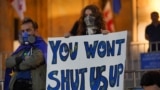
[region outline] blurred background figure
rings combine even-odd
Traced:
[[[158,71],[148,71],[146,72],[142,75],[142,77],[140,83],[140,84],[144,90],[160,90],[160,72]]]
[[[149,51],[148,49],[149,52],[154,51],[160,51],[160,25],[159,16],[158,12],[154,11],[155,12],[152,12],[150,16],[151,16],[151,20],[152,20],[151,24],[147,25],[145,32],[145,36],[146,40],[150,41],[149,42]]]

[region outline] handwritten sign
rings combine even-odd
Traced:
[[[127,32],[125,31],[121,31],[123,32],[111,33],[104,35],[100,34],[96,35],[73,36],[72,36],[68,38],[61,37],[53,38],[48,38],[48,46],[47,67],[47,77],[46,90],[123,90],[124,73],[126,56],[126,52]]]

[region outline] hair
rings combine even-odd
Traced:
[[[152,13],[151,11],[151,16],[154,14],[160,15],[159,14],[157,11],[153,11]]]
[[[24,18],[23,22],[22,20],[22,25],[28,23],[32,23],[32,25],[34,29],[38,29],[38,24],[30,18]]]
[[[156,86],[160,87],[160,72],[158,71],[149,71],[145,73],[144,73],[141,79],[140,84],[142,87],[145,86],[158,85]]]
[[[152,13],[151,11],[150,17],[151,15],[151,19],[156,18],[158,21],[159,15],[159,13],[155,11],[153,11]]]
[[[87,6],[81,11],[81,16],[79,20],[79,25],[78,32],[76,32],[80,35],[84,34],[86,31],[86,27],[85,29],[86,26],[84,21],[85,13],[86,10],[89,9],[92,11],[94,17],[95,15],[96,18],[95,23],[99,31],[97,32],[102,32],[99,30],[104,29],[105,29],[103,17],[101,12],[99,8],[95,5],[92,4]]]

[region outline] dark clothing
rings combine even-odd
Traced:
[[[150,46],[149,51],[157,51],[156,48],[156,46],[159,52],[160,50],[160,25],[159,23],[157,27],[152,24],[151,24],[147,26],[145,32],[146,36],[147,34],[149,38],[149,44],[150,42],[149,48]],[[157,46],[156,44],[157,42]],[[159,43],[158,44],[158,42],[159,42]]]
[[[78,35],[77,34],[78,27],[79,25],[79,23],[80,22],[76,21],[73,26],[71,30],[70,29],[70,34],[74,36]]]
[[[148,25],[146,28],[146,32],[145,32],[149,37],[149,41],[151,42],[155,42],[160,41],[160,24],[156,27],[152,24]]]
[[[30,80],[25,79],[27,80],[24,79],[18,79],[20,80],[16,80],[13,87],[13,90],[32,90],[32,81]]]

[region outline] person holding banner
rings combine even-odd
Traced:
[[[98,34],[102,33],[105,34],[109,32],[106,30],[105,29],[105,25],[103,24],[105,24],[103,19],[102,14],[99,8],[95,5],[91,5],[93,4],[87,6],[82,10],[80,19],[79,20],[79,27],[77,31],[78,35],[87,35]]]
[[[38,26],[36,22],[29,18],[26,18],[22,21],[20,33],[19,40],[21,44],[20,45],[14,53],[6,59],[6,65],[5,82],[5,90],[45,90],[46,78],[46,63],[47,45],[43,39],[37,34],[38,32]]]
[[[146,71],[148,72],[144,73],[141,79],[140,85],[141,85],[144,90],[160,90],[160,72],[158,71]]]
[[[159,51],[160,51],[160,21],[157,19],[159,19],[159,15],[158,12],[155,11],[151,13],[151,20],[152,20],[151,24],[148,25],[145,30],[145,37],[147,41],[148,39],[149,43],[149,47],[148,52]]]
[[[73,25],[73,29],[71,29],[70,33],[66,34],[65,37],[68,37],[72,35],[85,35],[100,34],[106,34],[110,32],[107,30],[105,30],[105,25],[102,14],[99,8],[95,5],[92,4],[87,6],[83,9],[82,10],[81,15],[79,20],[75,22],[74,27]]]

